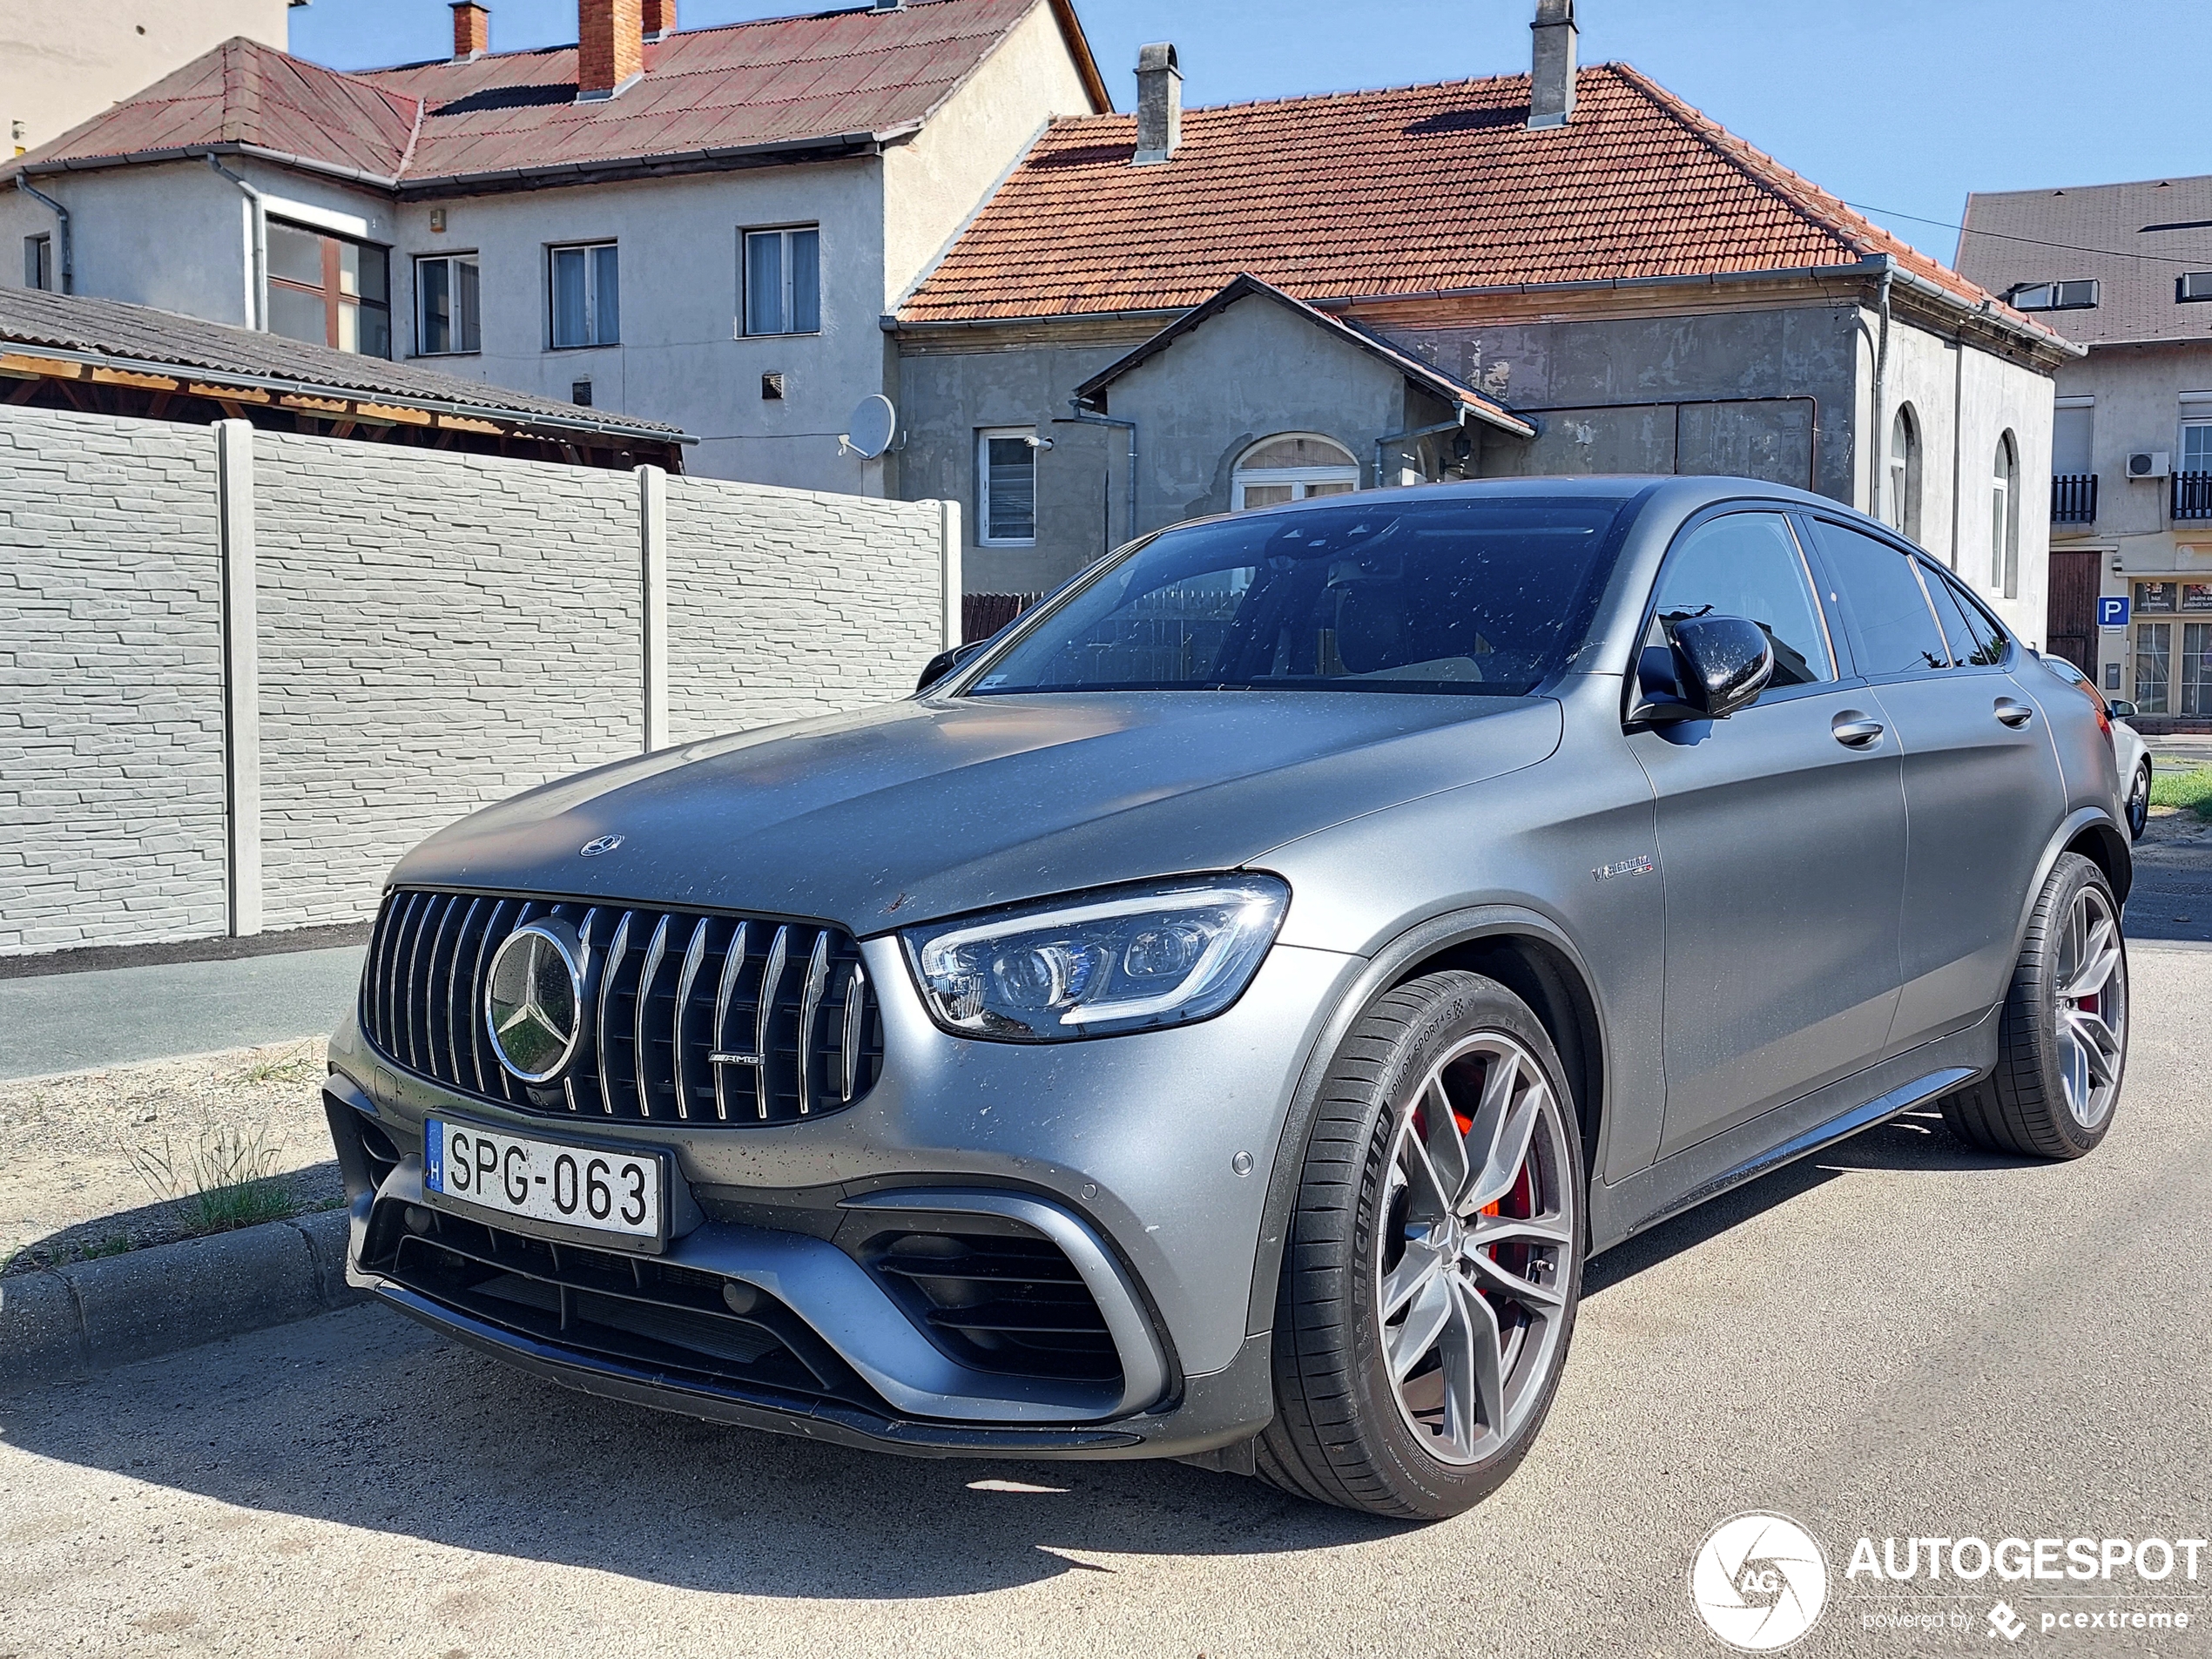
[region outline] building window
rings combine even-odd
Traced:
[[[985,429],[978,434],[979,545],[1027,546],[1035,543],[1036,454],[1042,444],[1032,428]]]
[[[813,334],[820,331],[819,228],[806,226],[743,233],[744,331],[746,335]]]
[[[2075,280],[2022,286],[2013,290],[2008,301],[2016,310],[2036,311],[2093,308],[2100,304],[2100,283],[2094,280]]]
[[[2145,714],[2174,714],[2200,718],[2212,714],[2212,622],[2156,621],[2136,624],[2134,647],[2134,700],[2139,710]],[[2175,649],[2177,631],[2180,649],[2177,658]]]
[[[2019,489],[2017,446],[2009,430],[2001,436],[1997,446],[1992,488],[1990,526],[1991,566],[1990,588],[2008,598],[2018,597]]]
[[[2183,421],[2181,429],[2180,470],[2186,474],[2200,474],[2212,472],[2212,420],[2196,421]]]
[[[25,287],[36,290],[51,291],[55,287],[52,238],[49,233],[26,236],[24,245]]]
[[[1887,469],[1884,520],[1911,540],[1919,541],[1921,469],[1920,448],[1916,418],[1909,404],[1898,407],[1892,422]]]
[[[2212,272],[2187,273],[2177,279],[2177,301],[2185,303],[2212,300]]]
[[[267,225],[267,330],[282,336],[368,355],[388,358],[391,355],[388,254],[385,248],[272,219]]]
[[[619,291],[617,245],[610,243],[553,247],[550,252],[551,304],[550,342],[556,349],[610,345],[619,342]]]
[[[1285,435],[1265,439],[1244,453],[1231,473],[1231,509],[1247,510],[1312,498],[1352,493],[1359,489],[1360,467],[1350,452],[1332,440],[1314,435]]]
[[[479,265],[475,253],[416,258],[415,287],[417,307],[417,352],[424,355],[476,353],[481,349]]]

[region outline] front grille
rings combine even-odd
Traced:
[[[372,937],[361,995],[360,1022],[371,1044],[400,1066],[455,1089],[529,1112],[604,1119],[705,1121],[738,1126],[792,1123],[846,1109],[867,1092],[882,1069],[880,1015],[855,941],[838,929],[772,920],[418,890],[396,890],[387,896]],[[579,1043],[563,1075],[541,1086],[521,1083],[501,1065],[483,1024],[484,984],[498,945],[528,921],[557,917],[577,929],[587,961]]]
[[[1122,1375],[1119,1358],[1100,1309],[1074,1265],[1053,1242],[1037,1237],[900,1232],[878,1236],[862,1251],[866,1263],[950,1355],[981,1371],[1073,1380],[1118,1381]]]

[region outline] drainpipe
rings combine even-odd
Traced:
[[[235,185],[250,205],[253,227],[252,316],[248,326],[265,333],[267,329],[267,217],[263,195],[245,179],[224,165],[212,152],[205,158],[215,172]]]
[[[1086,409],[1080,399],[1071,399],[1072,422],[1123,429],[1128,435],[1129,468],[1126,540],[1134,540],[1138,533],[1136,527],[1139,465],[1138,424],[1133,420],[1111,417]],[[1109,529],[1106,551],[1113,550]]]
[[[1453,420],[1378,438],[1375,446],[1375,489],[1387,488],[1385,474],[1386,454],[1392,447],[1418,441],[1424,438],[1461,430],[1467,425],[1467,413],[1464,410]]]
[[[1886,255],[1878,293],[1879,332],[1872,386],[1872,439],[1873,472],[1870,491],[1870,516],[1883,521],[1882,507],[1886,472],[1887,422],[1885,419],[1885,383],[1892,320],[1892,288],[1894,273],[1894,260]]]
[[[61,293],[74,293],[73,238],[71,214],[63,204],[31,185],[26,174],[18,173],[15,181],[18,189],[45,206],[54,212],[58,222]]]

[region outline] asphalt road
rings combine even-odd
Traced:
[[[2020,1163],[1970,1154],[1929,1119],[1905,1119],[1738,1193],[1595,1263],[1568,1371],[1546,1433],[1517,1476],[1474,1514],[1428,1529],[1387,1526],[1291,1501],[1252,1482],[1175,1466],[969,1464],[900,1460],[708,1426],[574,1396],[466,1354],[384,1311],[361,1308],[0,1405],[0,1656],[130,1653],[465,1656],[861,1655],[1720,1655],[1688,1602],[1686,1572],[1701,1538],[1732,1513],[1771,1508],[1804,1523],[1829,1557],[1830,1604],[1795,1653],[2212,1652],[2212,1567],[2121,1608],[2188,1612],[2189,1631],[2041,1635],[2042,1614],[2111,1608],[2077,1583],[1879,1586],[1843,1575],[1858,1536],[2212,1537],[2212,1155],[2201,1030],[2212,995],[2212,951],[2140,949],[2132,1073],[2115,1130],[2096,1156],[2068,1166]],[[1901,1632],[1865,1620],[1955,1611],[1968,1629]],[[2029,1622],[2015,1649],[1983,1621],[2000,1593]]]

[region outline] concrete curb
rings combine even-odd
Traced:
[[[222,1338],[300,1319],[365,1299],[344,1282],[348,1217],[339,1210],[0,1280],[0,1393],[14,1392],[186,1349]]]

